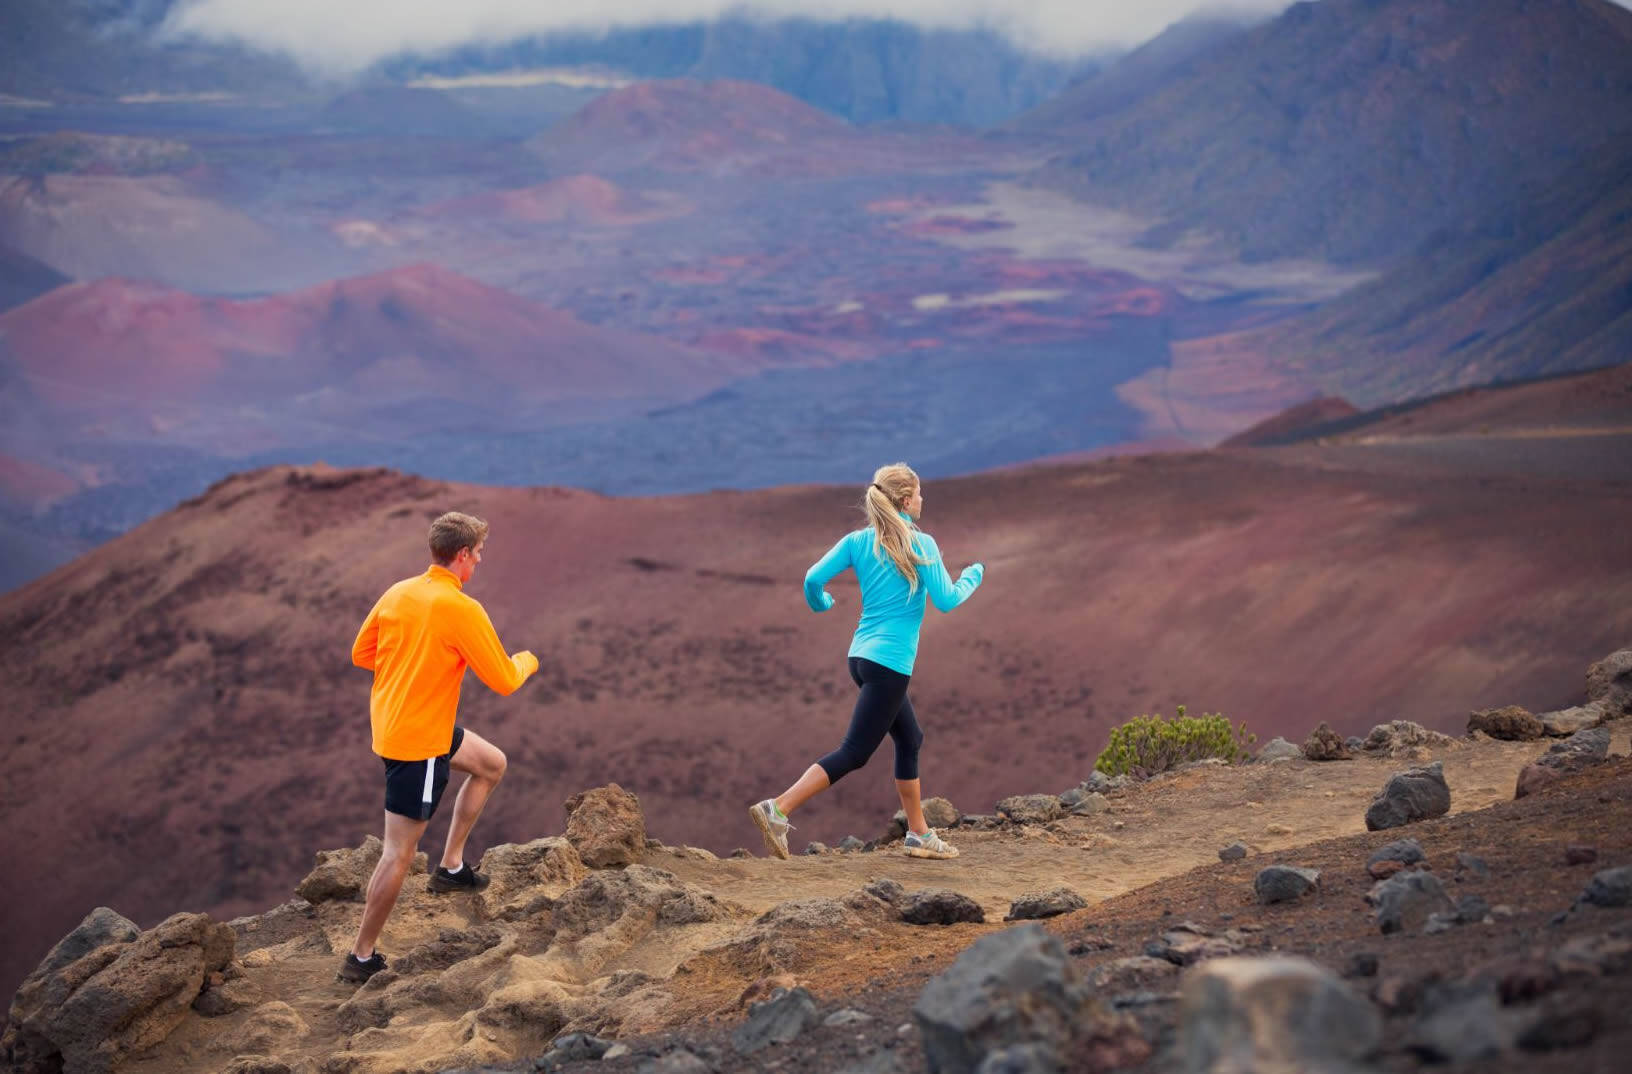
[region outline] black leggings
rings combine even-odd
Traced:
[[[907,692],[910,677],[866,659],[851,656],[848,661],[850,674],[860,690],[849,728],[841,745],[818,761],[832,783],[866,764],[888,733],[895,743],[895,780],[914,780],[918,778],[918,756],[923,737]]]

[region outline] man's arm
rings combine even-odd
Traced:
[[[522,651],[512,655],[507,654],[486,611],[478,601],[471,599],[458,603],[454,616],[452,641],[456,649],[483,683],[500,695],[509,695],[521,686],[539,667],[537,659],[530,651]]]
[[[374,670],[378,641],[378,623],[380,604],[378,601],[365,620],[354,642],[352,649],[352,658],[354,665],[369,670]]]

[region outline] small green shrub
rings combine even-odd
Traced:
[[[1188,762],[1211,758],[1219,758],[1233,764],[1246,759],[1257,736],[1247,733],[1245,721],[1236,727],[1220,714],[1205,714],[1199,717],[1186,716],[1186,706],[1180,704],[1173,720],[1161,716],[1142,715],[1113,729],[1107,746],[1096,760],[1095,769],[1110,776],[1126,774],[1143,778]]]

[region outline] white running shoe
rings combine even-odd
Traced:
[[[768,799],[751,806],[749,811],[751,817],[760,830],[767,850],[776,857],[785,860],[790,857],[787,840],[787,832],[793,829],[791,823],[775,808],[774,800]]]
[[[915,857],[935,859],[951,859],[959,856],[959,851],[954,847],[940,838],[932,827],[921,835],[908,832],[904,842],[906,855]]]

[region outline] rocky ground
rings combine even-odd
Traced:
[[[494,882],[480,895],[434,896],[413,876],[382,941],[392,967],[359,989],[334,980],[379,845],[323,853],[291,902],[226,924],[182,913],[145,932],[104,907],[62,941],[16,994],[3,1043],[4,1070],[341,1074],[404,1071],[569,1069],[650,1073],[784,1071],[1410,1070],[1446,1062],[1481,1071],[1611,1070],[1632,1039],[1632,744],[1632,650],[1595,665],[1583,709],[1535,716],[1516,708],[1473,713],[1468,737],[1453,739],[1402,722],[1346,742],[1319,728],[1304,745],[1269,743],[1251,765],[1198,764],[1141,782],[1096,776],[1063,794],[1018,795],[976,815],[937,800],[931,809],[964,853],[955,862],[906,859],[893,826],[859,850],[815,849],[786,862],[664,845],[648,838],[637,798],[612,785],[573,798],[564,835],[490,849],[481,863]]]

